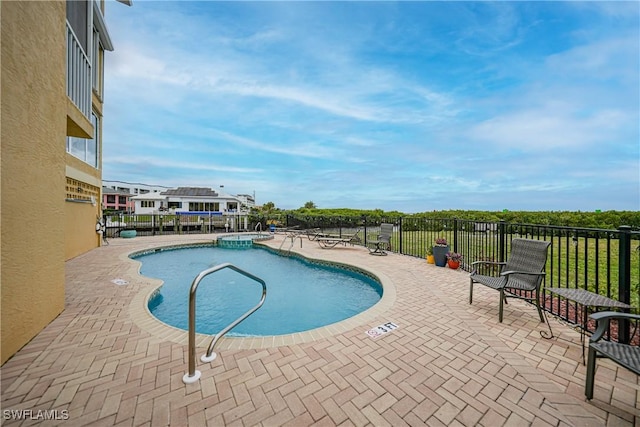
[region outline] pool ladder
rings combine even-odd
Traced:
[[[302,236],[298,233],[293,232],[289,232],[282,241],[279,248],[279,251],[283,251],[282,248],[287,239],[290,239],[291,243],[289,247],[286,251],[290,253],[294,245],[296,239],[300,239],[300,246],[302,249]]]
[[[266,298],[266,283],[261,279],[229,263],[224,263],[200,272],[193,281],[190,289],[189,300],[189,338],[188,373],[183,376],[183,383],[188,384],[193,383],[199,380],[201,372],[196,369],[196,359],[195,361],[196,346],[195,342],[196,338],[196,292],[200,281],[210,274],[228,268],[263,285],[261,298],[258,304],[230,324],[217,334],[213,338],[206,353],[201,358],[202,362],[212,362],[217,356],[213,350],[216,343],[228,332],[260,308],[263,304]]]

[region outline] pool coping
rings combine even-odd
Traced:
[[[366,310],[347,319],[324,326],[306,331],[280,335],[268,336],[243,337],[225,336],[220,339],[216,345],[216,349],[220,350],[261,349],[272,348],[313,342],[338,335],[362,326],[374,320],[394,306],[396,299],[396,285],[386,274],[372,270],[370,266],[365,267],[348,263],[344,263],[309,257],[297,252],[280,250],[260,242],[254,243],[263,246],[276,253],[287,252],[310,262],[325,265],[331,265],[341,268],[354,268],[378,280],[382,288],[382,298],[375,304]],[[154,286],[142,289],[133,297],[129,305],[129,314],[132,321],[142,330],[160,339],[188,346],[188,331],[167,324],[153,316],[148,307],[148,300],[163,286],[163,281],[145,276],[140,273],[141,262],[131,257],[135,255],[163,250],[203,246],[215,246],[205,242],[192,242],[194,243],[160,245],[141,250],[133,250],[121,255],[123,261],[134,263],[137,267],[136,271],[138,276],[147,280],[151,280]],[[207,347],[215,335],[196,333],[196,347]]]

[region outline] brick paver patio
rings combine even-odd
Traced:
[[[218,358],[208,365],[197,360],[202,376],[197,383],[186,385],[181,380],[187,369],[187,334],[162,325],[145,312],[144,300],[160,281],[138,275],[138,263],[126,257],[132,251],[177,243],[212,241],[213,234],[115,239],[107,245],[67,262],[66,310],[1,368],[3,425],[208,426],[244,425],[345,426],[457,425],[472,426],[640,426],[640,385],[637,376],[605,360],[599,363],[594,400],[586,403],[583,393],[585,368],[582,364],[579,334],[552,319],[552,327],[564,340],[543,340],[538,333],[544,329],[534,307],[510,299],[503,324],[497,322],[497,292],[478,286],[474,292],[474,305],[468,305],[468,274],[426,264],[424,260],[392,254],[386,257],[369,256],[366,248],[349,246],[323,250],[314,242],[296,243],[292,249],[306,256],[356,265],[382,277],[392,297],[379,307],[344,324],[290,340],[252,340],[223,339]],[[386,322],[396,323],[399,328],[377,339],[368,338],[364,331]],[[268,245],[278,248],[284,236],[278,235]],[[203,338],[199,338],[198,356],[206,350]],[[115,278],[128,282],[124,286],[114,283]],[[14,418],[20,415],[30,419],[18,421]]]

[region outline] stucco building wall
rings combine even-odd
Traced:
[[[96,233],[95,228],[97,211],[96,207],[90,204],[84,204],[66,203],[65,208],[65,232],[66,236],[65,247],[65,259],[70,259],[75,257],[97,247],[100,243],[100,235]]]
[[[97,247],[101,244],[100,237],[96,232],[95,226],[101,215],[101,175],[100,170],[93,168],[86,163],[67,153],[65,171],[66,169],[65,223],[64,221],[65,239],[64,246],[65,260],[68,260]],[[81,202],[72,202],[74,196],[80,197]],[[89,202],[85,199],[93,197],[93,202]]]
[[[3,363],[41,330],[64,309],[65,261],[65,141],[67,126],[67,99],[65,85],[66,36],[65,31],[65,1],[29,2],[2,1],[1,6],[1,112],[2,116],[1,137],[1,205],[0,209],[1,257],[1,362]]]

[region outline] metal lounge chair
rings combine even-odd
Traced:
[[[472,303],[474,283],[479,283],[499,291],[500,295],[499,310],[499,322],[503,322],[503,305],[508,297],[518,298],[535,302],[541,322],[545,323],[539,300],[539,292],[542,281],[545,275],[544,269],[546,264],[547,252],[550,242],[538,240],[518,239],[512,239],[511,252],[507,262],[475,261],[471,265],[473,269],[470,275],[470,286],[469,303]],[[478,274],[478,265],[488,266],[493,265],[500,266],[499,276],[491,276]],[[529,292],[524,295],[517,291],[532,291],[535,296],[531,297]]]
[[[361,242],[359,235],[361,229],[357,229],[355,233],[348,235],[344,235],[340,237],[333,236],[327,235],[316,235],[313,240],[316,240],[320,246],[325,249],[329,248],[333,248],[339,244],[345,245],[349,244],[353,245]]]
[[[370,252],[370,255],[376,255],[383,256],[387,255],[385,249],[390,250],[390,242],[393,231],[393,224],[383,223],[380,228],[380,233],[378,236],[377,240],[367,242],[368,248]]]
[[[319,237],[327,237],[327,235],[326,234],[322,232],[320,228],[312,228],[314,229],[309,229],[301,231],[300,234],[302,234],[306,235],[309,241],[313,241],[317,239]]]

